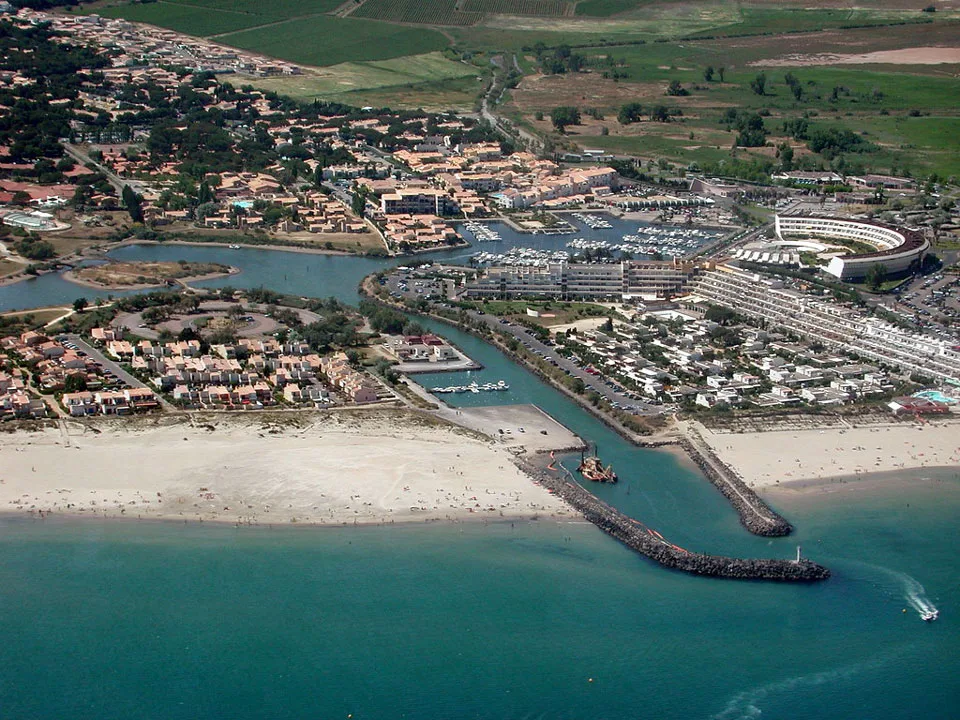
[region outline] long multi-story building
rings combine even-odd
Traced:
[[[877,248],[876,252],[843,255],[832,258],[824,271],[843,280],[863,279],[872,266],[880,265],[890,275],[909,271],[921,263],[930,245],[920,232],[877,223],[824,217],[783,216],[777,215],[775,221],[776,235],[782,239],[793,237],[850,240],[865,243]]]
[[[469,297],[543,297],[563,299],[662,299],[683,294],[691,281],[707,264],[676,261],[625,261],[607,264],[558,262],[537,266],[496,266],[488,268],[466,288]]]
[[[915,373],[960,385],[960,345],[921,334],[906,331],[856,310],[818,299],[783,287],[783,282],[727,266],[719,266],[713,270],[702,273],[691,287],[692,292],[704,299],[733,309],[745,316],[762,320],[772,325],[778,325],[811,341],[819,341],[829,348],[897,368],[907,374]]]
[[[431,215],[442,216],[451,215],[457,212],[457,206],[452,197],[444,191],[430,188],[412,189],[401,188],[381,197],[381,211],[386,215]]]

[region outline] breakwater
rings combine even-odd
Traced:
[[[779,537],[789,535],[793,528],[790,523],[774,511],[724,463],[716,457],[701,439],[687,435],[679,440],[680,445],[711,483],[726,497],[737,512],[741,523],[749,532],[760,536]]]
[[[735,558],[690,552],[671,543],[656,532],[605,503],[572,479],[561,474],[555,475],[539,468],[527,461],[519,461],[523,470],[538,478],[541,483],[608,535],[665,567],[697,575],[742,580],[757,580],[787,582],[813,582],[827,579],[830,575],[830,569],[808,560],[758,559]]]

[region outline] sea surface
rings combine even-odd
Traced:
[[[956,522],[960,501],[958,471],[931,471],[923,490],[807,498],[778,507],[797,528],[790,538],[762,539],[743,531],[732,508],[692,465],[673,453],[635,449],[567,399],[491,347],[440,323],[428,323],[485,366],[479,372],[417,377],[428,386],[507,380],[509,392],[444,397],[452,404],[533,402],[591,442],[622,477],[618,485],[590,489],[686,549],[733,555],[791,557],[800,543],[806,555],[832,568],[832,579],[809,587],[696,578],[662,569],[586,524],[553,522],[438,524],[361,528],[247,528],[116,521],[0,518],[0,718],[488,718],[492,719],[777,718],[829,720],[960,717],[960,579]],[[141,246],[116,251],[124,259],[217,260],[242,267],[240,275],[203,284],[259,287],[355,302],[358,281],[384,260],[186,246]],[[0,308],[71,302],[80,289],[53,275],[0,289]],[[918,613],[933,606],[942,612],[935,623],[922,623]]]

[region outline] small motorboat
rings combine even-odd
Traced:
[[[931,610],[925,611],[921,614],[921,619],[926,622],[930,622],[934,621],[938,618],[939,614],[939,610],[935,609]]]

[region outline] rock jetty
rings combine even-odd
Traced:
[[[674,545],[654,531],[605,503],[571,478],[546,472],[526,462],[522,462],[523,469],[538,478],[542,484],[577,510],[590,522],[625,545],[666,567],[697,575],[732,579],[792,582],[811,582],[823,580],[830,576],[830,570],[809,560],[757,559],[743,559],[694,553]]]
[[[757,535],[771,537],[785,536],[791,533],[793,528],[789,522],[774,511],[724,463],[712,453],[708,446],[699,437],[688,435],[680,440],[680,444],[707,478],[730,502],[737,511],[742,525],[750,532]]]

